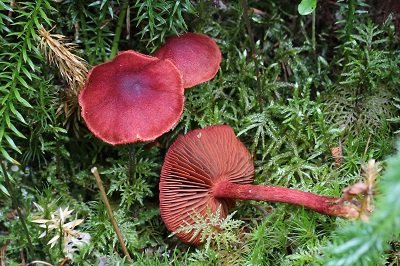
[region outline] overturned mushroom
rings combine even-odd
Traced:
[[[219,125],[191,131],[187,135],[179,137],[171,146],[166,156],[162,169],[160,181],[160,209],[162,218],[170,231],[175,231],[187,223],[193,223],[192,214],[199,213],[203,215],[207,215],[207,209],[214,213],[221,206],[221,218],[225,218],[233,205],[235,199],[259,200],[286,203],[302,206],[327,215],[347,217],[358,217],[358,212],[353,206],[337,200],[338,198],[322,196],[307,192],[277,186],[259,185],[251,185],[254,172],[253,162],[250,154],[244,145],[239,141],[230,127],[226,125]],[[200,235],[194,235],[193,231],[188,233],[180,231],[176,235],[187,243],[200,244]]]
[[[96,66],[90,71],[85,85],[79,96],[79,103],[82,109],[82,115],[88,127],[95,136],[110,144],[118,144],[131,143],[139,141],[151,141],[168,131],[178,122],[183,111],[184,101],[184,92],[181,74],[174,64],[169,59],[161,59],[141,54],[134,51],[126,51],[121,53],[111,61]]]
[[[221,60],[221,52],[218,46],[213,39],[204,34],[192,33],[185,33],[185,34],[168,38],[165,44],[153,55],[162,59],[169,59],[173,61],[182,74],[184,85],[183,83],[184,88],[189,88],[212,79],[216,74],[219,68]]]

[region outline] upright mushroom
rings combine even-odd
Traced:
[[[218,46],[213,39],[206,35],[197,33],[185,33],[185,34],[168,38],[166,42],[154,55],[155,56],[162,59],[169,59],[173,61],[182,74],[184,83],[184,88],[189,88],[212,79],[216,74],[219,68],[221,60],[221,52]]]
[[[110,144],[118,144],[131,143],[139,141],[149,141],[153,140],[169,130],[178,122],[183,111],[184,101],[184,92],[181,74],[174,64],[168,59],[160,59],[155,57],[144,55],[134,51],[125,51],[120,53],[111,61],[96,66],[89,72],[86,83],[79,96],[79,103],[82,109],[82,115],[88,127],[95,136]]]
[[[250,154],[246,148],[236,137],[231,127],[224,125],[218,125],[192,131],[184,136],[180,136],[171,146],[167,153],[161,172],[160,185],[160,209],[162,218],[170,231],[175,231],[187,223],[193,223],[192,217],[194,213],[207,214],[207,209],[214,213],[221,206],[221,218],[226,217],[230,209],[234,204],[235,199],[259,200],[288,203],[302,206],[327,215],[347,217],[354,217],[358,215],[357,210],[333,197],[320,196],[312,193],[277,186],[259,185],[251,185],[254,172],[253,162]],[[200,235],[193,235],[194,232],[178,232],[177,236],[186,242],[194,244],[201,244]]]

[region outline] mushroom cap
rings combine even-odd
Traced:
[[[221,52],[215,41],[207,35],[195,33],[185,33],[185,34],[168,38],[166,42],[155,54],[156,57],[163,59],[171,59],[175,64],[182,74],[184,82],[184,88],[189,88],[212,79],[216,74],[219,68],[221,60]]]
[[[125,51],[120,53],[111,61],[97,65],[89,72],[86,83],[79,96],[79,103],[82,109],[82,116],[91,132],[97,137],[108,143],[115,145],[140,141],[151,141],[168,131],[178,122],[183,111],[184,103],[184,92],[181,74],[174,64],[168,59],[162,60],[155,57],[147,56],[134,51]]]
[[[169,149],[166,155],[162,168],[160,180],[160,212],[168,230],[174,232],[182,226],[195,223],[192,218],[196,212],[206,216],[208,208],[214,214],[221,205],[221,218],[225,218],[228,214],[229,209],[233,207],[235,201],[230,199],[215,198],[212,193],[213,184],[222,180],[228,180],[233,183],[242,184],[251,184],[254,173],[254,168],[251,155],[246,148],[235,135],[233,129],[226,125],[217,125],[191,131],[184,136],[179,136]],[[175,234],[185,242],[195,244],[201,244],[201,234],[194,235],[193,229],[190,233],[180,232]]]

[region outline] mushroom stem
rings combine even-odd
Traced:
[[[332,197],[322,196],[308,192],[277,186],[243,184],[237,184],[224,180],[216,183],[213,187],[213,196],[217,198],[228,198],[246,200],[260,200],[265,201],[286,203],[305,207],[320,213],[332,216],[339,216],[349,218],[354,218],[358,217],[358,212],[353,204],[346,204],[338,198]]]

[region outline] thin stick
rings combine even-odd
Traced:
[[[0,251],[0,266],[6,266],[6,251],[8,244],[9,246],[10,240],[7,240],[1,248]]]
[[[122,4],[119,16],[117,23],[117,26],[115,32],[114,38],[112,43],[112,47],[111,51],[110,58],[111,59],[117,54],[118,48],[119,43],[122,30],[122,25],[125,19],[127,12],[129,1],[127,0],[125,0]]]
[[[366,156],[368,151],[371,138],[371,134],[370,134],[366,145],[365,148],[363,156],[364,159]]]
[[[130,144],[129,147],[129,158],[128,171],[128,175],[130,180],[133,180],[136,170],[136,157],[135,144]]]
[[[102,200],[106,207],[109,217],[114,229],[115,233],[116,233],[122,249],[129,262],[132,262],[132,260],[125,245],[124,241],[118,226],[115,219],[110,205],[104,188],[98,171],[96,167],[94,167],[90,170],[95,177],[98,186],[100,191],[100,193]]]
[[[312,49],[313,51],[315,57],[316,55],[316,11],[315,8],[312,14]]]
[[[350,39],[351,33],[353,29],[353,23],[355,11],[355,4],[356,6],[355,0],[349,0],[348,5],[348,11],[346,21],[345,29],[347,41],[351,40]]]
[[[32,255],[33,253],[33,247],[29,233],[29,231],[25,222],[25,218],[23,212],[22,214],[18,199],[16,196],[16,191],[15,193],[14,188],[11,183],[7,172],[5,166],[3,162],[1,162],[1,168],[5,179],[5,183],[7,190],[8,190],[11,197],[13,207],[17,210],[18,215],[27,240],[28,242],[28,249],[29,253],[27,254]]]

